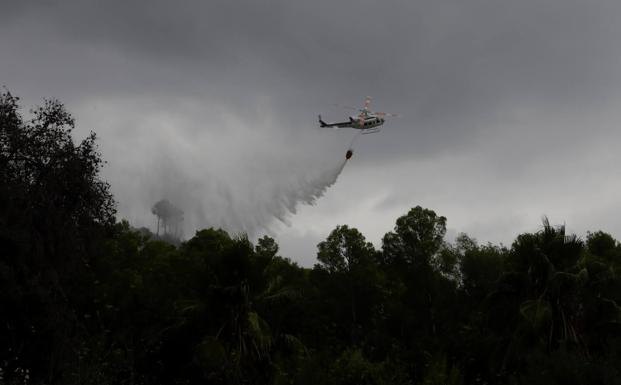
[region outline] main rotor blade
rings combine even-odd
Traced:
[[[368,112],[372,115],[381,116],[399,117],[401,116],[400,114],[396,114],[381,112]]]

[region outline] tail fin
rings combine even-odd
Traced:
[[[328,125],[322,120],[321,115],[318,115],[319,122],[321,127],[327,127]]]

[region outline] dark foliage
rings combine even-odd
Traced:
[[[0,330],[0,359],[6,376],[26,370],[36,374],[37,380],[54,382],[69,364],[67,354],[74,349],[76,329],[82,326],[78,309],[84,301],[90,301],[93,289],[87,278],[92,274],[87,256],[93,253],[99,240],[108,236],[107,230],[114,222],[114,203],[107,184],[97,177],[103,162],[96,149],[94,132],[77,146],[72,139],[73,119],[58,101],[46,101],[44,105],[32,111],[32,119],[25,121],[18,111],[18,99],[8,92],[0,93],[0,312],[2,319]]]
[[[17,99],[7,92],[0,96],[0,315],[0,384],[510,384],[617,384],[621,380],[621,245],[606,232],[591,232],[584,241],[545,221],[540,232],[519,235],[511,247],[481,245],[462,233],[452,245],[445,242],[446,218],[417,206],[396,221],[394,230],[386,234],[379,251],[355,228],[339,225],[318,247],[317,264],[308,270],[278,255],[278,244],[269,237],[260,238],[255,247],[246,237],[232,237],[223,230],[205,228],[178,246],[156,238],[149,231],[133,229],[127,222],[114,223],[114,204],[107,184],[97,177],[102,163],[92,134],[78,146],[71,139],[73,120],[60,104],[52,100],[33,112],[33,118],[25,122],[18,111]]]

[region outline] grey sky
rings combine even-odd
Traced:
[[[611,0],[561,0],[289,1],[182,1],[178,2],[72,1],[4,1],[0,15],[0,80],[29,107],[45,97],[58,97],[77,118],[79,136],[92,129],[99,134],[102,154],[109,161],[104,174],[113,186],[121,214],[138,226],[155,224],[149,207],[164,195],[186,211],[186,233],[191,234],[194,227],[217,225],[236,231],[263,229],[276,237],[287,255],[307,265],[313,262],[315,246],[338,224],[357,226],[375,244],[410,207],[420,204],[446,216],[452,234],[464,231],[483,241],[510,242],[518,232],[536,230],[542,214],[580,234],[601,228],[620,238],[618,150],[621,89],[620,2]],[[358,137],[354,156],[336,182],[314,206],[298,206],[296,215],[287,215],[288,227],[273,218],[275,213],[282,217],[283,200],[335,167],[342,158],[353,133],[347,131],[327,132],[315,129],[317,112],[329,119],[341,119],[347,112],[332,107],[333,103],[360,105],[365,95],[373,95],[373,109],[402,113],[402,118],[390,120],[380,134]]]

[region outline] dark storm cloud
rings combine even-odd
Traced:
[[[188,80],[175,78],[181,92],[188,92],[193,86],[212,86],[223,97],[246,103],[243,94],[266,93],[272,96],[284,123],[295,124],[312,109],[325,109],[330,102],[358,104],[366,93],[375,96],[375,106],[404,114],[405,118],[392,124],[401,139],[408,139],[414,129],[422,139],[406,145],[420,153],[454,148],[478,133],[478,127],[490,120],[502,119],[517,104],[535,105],[543,109],[569,105],[596,104],[618,90],[617,72],[621,57],[617,42],[620,30],[617,21],[621,4],[613,1],[516,1],[330,2],[223,2],[173,4],[166,2],[150,2],[148,6],[129,6],[124,2],[94,6],[81,2],[57,10],[60,20],[56,23],[68,37],[122,50],[126,55],[144,55],[158,64],[188,68]],[[382,143],[379,150],[385,153],[392,143]],[[332,111],[336,119],[340,113]]]
[[[297,183],[295,178],[318,165],[317,160],[343,150],[349,134],[311,131],[317,111],[330,119],[340,119],[347,112],[330,107],[334,103],[359,105],[367,94],[374,97],[372,107],[404,115],[389,122],[381,134],[359,139],[354,163],[365,170],[359,174],[361,185],[340,190],[345,196],[384,194],[388,206],[377,205],[377,216],[399,215],[418,202],[430,180],[444,177],[460,188],[432,182],[444,201],[430,200],[433,205],[453,200],[445,191],[465,189],[473,201],[481,195],[497,209],[519,202],[524,211],[539,210],[518,195],[532,192],[516,188],[513,183],[536,183],[539,191],[553,190],[561,182],[553,175],[534,178],[542,164],[552,164],[550,172],[572,178],[562,167],[569,164],[581,175],[587,175],[597,163],[579,161],[584,157],[599,159],[602,145],[619,139],[615,103],[620,100],[621,28],[621,1],[540,0],[308,1],[242,1],[124,2],[120,1],[6,2],[0,15],[1,81],[28,98],[55,96],[78,108],[78,118],[96,128],[111,156],[110,179],[120,182],[121,206],[136,219],[144,209],[135,195],[148,196],[154,202],[161,197],[153,190],[166,179],[176,188],[165,191],[200,207],[194,225],[206,224],[215,214],[241,230],[267,220],[270,203],[258,203]],[[357,202],[344,202],[340,208],[344,220],[351,219]],[[588,200],[588,188],[576,183],[571,195]],[[447,204],[467,231],[467,213]],[[237,218],[219,207],[233,204],[244,207]],[[372,179],[375,169],[394,169],[403,181],[384,173]],[[612,173],[617,158],[603,158],[601,167]],[[443,162],[453,156],[458,157],[464,169]],[[246,191],[256,184],[266,183],[255,195]],[[473,221],[474,231],[492,226]],[[485,194],[489,190],[503,191],[492,198]],[[140,184],[124,183],[139,177],[145,180]],[[428,165],[425,170],[413,165],[413,161]],[[326,233],[316,229],[303,234]],[[554,202],[550,195],[541,201]],[[205,195],[219,197],[212,202]]]
[[[472,121],[494,114],[495,106],[527,100],[533,103],[577,103],[605,97],[618,86],[615,75],[620,58],[616,40],[620,29],[616,22],[621,6],[617,1],[428,1],[413,2],[393,1],[338,2],[236,1],[131,2],[109,1],[40,2],[39,7],[19,5],[10,13],[14,23],[45,31],[55,30],[66,39],[109,52],[120,51],[131,60],[142,58],[153,66],[175,67],[186,73],[160,85],[178,92],[191,92],[191,88],[214,84],[223,95],[239,92],[284,95],[283,107],[292,109],[290,120],[296,120],[308,105],[319,107],[327,101],[357,103],[366,93],[372,93],[383,108],[398,110],[424,130],[435,128],[442,137],[460,135],[438,125],[455,125],[457,120],[473,125]]]

